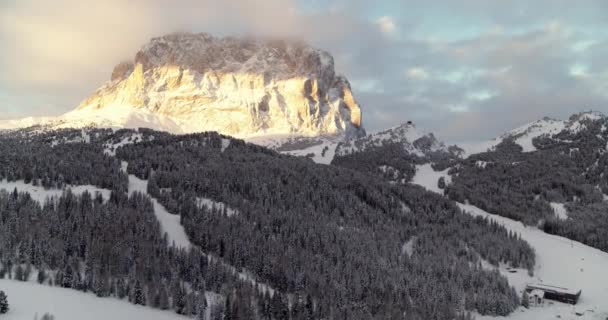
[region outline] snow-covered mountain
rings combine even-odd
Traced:
[[[572,115],[568,120],[557,120],[546,117],[542,119],[524,125],[509,131],[498,137],[489,141],[485,141],[472,143],[463,143],[458,145],[465,150],[465,155],[469,155],[492,150],[499,144],[506,140],[510,139],[521,147],[523,152],[530,152],[538,150],[533,143],[534,139],[542,136],[550,138],[562,132],[572,133],[576,133],[586,128],[586,123],[590,121],[592,122],[607,119],[606,115],[595,111],[583,112]]]
[[[361,110],[354,97],[347,79],[335,73],[333,58],[329,53],[295,41],[277,41],[230,37],[217,38],[205,33],[195,34],[181,33],[155,38],[141,48],[132,61],[120,63],[114,69],[110,80],[81,103],[76,110],[56,118],[31,118],[13,121],[0,121],[0,129],[23,127],[39,124],[54,128],[96,126],[101,127],[146,127],[176,133],[214,131],[242,138],[261,136],[299,136],[356,135],[361,133]]]
[[[422,157],[431,153],[440,152],[453,152],[458,153],[457,149],[446,146],[443,142],[439,141],[432,133],[427,133],[419,129],[411,122],[407,122],[395,127],[382,131],[376,133],[372,133],[363,137],[346,141],[338,145],[336,152],[336,156],[343,156],[355,153],[367,151],[374,148],[389,144],[400,144],[407,153]]]

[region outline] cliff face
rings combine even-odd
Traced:
[[[73,114],[101,114],[129,108],[140,114],[148,114],[169,119],[178,127],[174,131],[189,132],[214,131],[239,137],[262,135],[301,135],[310,136],[343,134],[358,135],[361,131],[361,110],[354,98],[348,80],[335,74],[333,59],[328,53],[298,42],[274,41],[265,41],[243,38],[217,38],[203,34],[173,34],[153,39],[138,52],[133,61],[121,63],[115,67],[110,80],[82,103]]]

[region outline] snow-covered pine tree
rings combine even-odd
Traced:
[[[0,314],[4,314],[8,312],[9,308],[8,300],[7,296],[4,291],[0,291]]]

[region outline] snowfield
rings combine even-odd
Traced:
[[[297,156],[305,157],[309,155],[312,155],[311,159],[316,163],[323,164],[330,164],[335,156],[336,148],[339,142],[331,141],[324,141],[323,143],[307,148],[299,150],[289,151],[283,152],[281,153]],[[323,155],[323,149],[327,147],[327,151]]]
[[[451,177],[447,173],[449,169],[442,171],[438,172],[433,170],[431,164],[425,164],[416,166],[416,173],[412,180],[412,183],[422,186],[426,189],[433,192],[438,193],[443,195],[444,191],[438,187],[438,180],[442,177],[444,177],[447,186],[451,183]]]
[[[574,289],[582,291],[579,303],[575,306],[547,300],[544,307],[526,309],[522,307],[507,317],[500,317],[476,316],[481,320],[509,319],[514,320],[522,320],[526,319],[543,320],[555,319],[604,320],[608,318],[608,253],[562,237],[547,234],[537,228],[526,226],[520,222],[489,213],[469,204],[458,203],[459,207],[465,212],[474,216],[482,216],[494,220],[508,229],[517,233],[535,249],[537,261],[533,277],[528,276],[526,270],[516,270],[512,273],[504,267],[498,269],[521,294],[527,283],[541,283]],[[433,192],[443,193],[437,186],[437,179],[442,176],[449,178],[446,171],[438,172],[433,171],[430,165],[417,166],[417,172],[412,183],[420,185]]]
[[[72,186],[68,186],[64,189],[46,189],[41,186],[35,186],[32,184],[27,184],[22,180],[11,182],[9,182],[5,179],[0,182],[0,190],[5,190],[8,192],[12,192],[16,189],[20,192],[28,192],[33,199],[43,205],[47,198],[59,198],[67,189],[71,189],[73,194],[80,195],[87,191],[94,197],[97,193],[101,194],[104,200],[108,200],[110,198],[111,190],[103,189],[90,185]]]
[[[37,314],[39,320],[45,312],[54,315],[57,320],[133,320],[137,319],[156,320],[167,320],[192,319],[177,314],[172,311],[164,311],[153,309],[149,307],[139,306],[114,298],[100,298],[92,294],[70,289],[40,285],[34,282],[22,282],[10,280],[0,279],[0,289],[7,293],[10,309],[8,313],[0,316],[4,320],[33,320]]]

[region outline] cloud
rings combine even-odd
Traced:
[[[364,124],[369,132],[410,120],[450,141],[496,136],[503,131],[544,116],[563,117],[577,111],[591,108],[608,111],[608,34],[603,27],[608,18],[608,2],[601,0],[582,0],[573,6],[571,0],[506,1],[464,0],[442,2],[415,0],[388,0],[380,3],[358,0],[301,1],[297,0],[132,0],[80,0],[9,0],[0,2],[0,69],[0,94],[10,92],[0,103],[12,105],[8,115],[61,113],[73,108],[92,91],[108,79],[114,65],[122,60],[131,59],[140,46],[152,37],[176,31],[209,32],[218,36],[243,34],[300,38],[333,53],[337,71],[348,76],[364,109]]]
[[[245,1],[182,0],[178,1],[162,0],[135,0],[131,1],[115,0],[94,1],[90,0],[63,0],[49,1],[22,0],[4,4],[0,14],[0,40],[4,44],[0,59],[0,90],[8,91],[15,95],[30,95],[34,93],[50,97],[52,104],[64,105],[63,111],[73,107],[90,92],[108,79],[114,65],[123,60],[132,59],[139,47],[152,37],[176,31],[209,31],[221,35],[237,33],[268,34],[290,33],[298,29],[293,26],[293,5],[291,1],[272,0],[255,2]],[[39,101],[30,101],[33,109],[39,106]]]
[[[377,20],[377,24],[382,32],[388,35],[389,35],[393,34],[396,30],[397,28],[395,23],[393,19],[389,16],[382,16]]]

